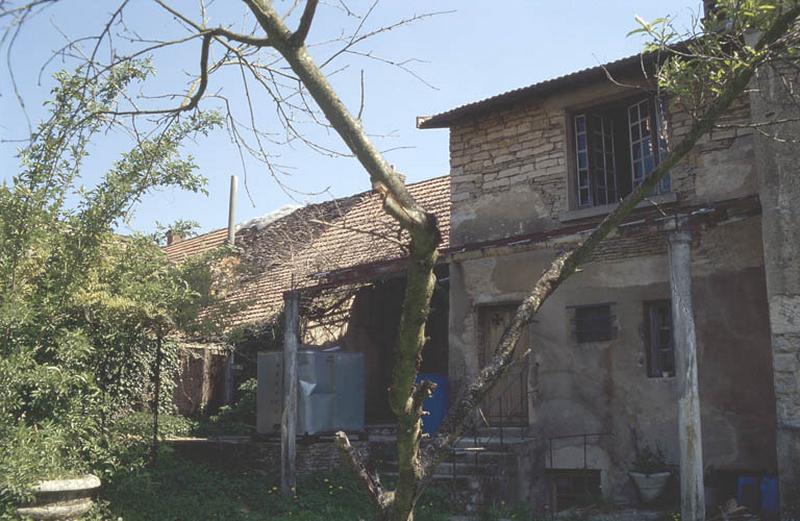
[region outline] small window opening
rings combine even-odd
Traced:
[[[648,376],[653,378],[660,377],[675,377],[675,366],[674,345],[671,310],[671,301],[667,300],[645,302],[644,308],[645,312],[645,337],[648,359]]]
[[[574,314],[575,334],[578,343],[598,342],[612,340],[615,335],[613,323],[613,318],[610,304],[602,304],[598,305],[582,306],[574,308]]]
[[[550,485],[551,505],[553,511],[561,511],[571,508],[585,506],[598,503],[602,499],[600,470],[592,469],[553,469],[547,471]]]

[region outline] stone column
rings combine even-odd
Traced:
[[[763,132],[753,131],[756,168],[759,180],[759,194],[762,210],[762,235],[767,292],[769,307],[777,420],[777,454],[781,507],[785,519],[800,512],[800,145],[796,141],[800,135],[800,121],[792,121],[760,128]],[[756,123],[800,118],[800,110],[788,93],[784,81],[771,69],[766,67],[758,71],[750,87],[751,119]],[[797,73],[786,70],[787,75],[793,76],[789,84],[796,88],[798,80]],[[749,37],[754,39],[759,36],[755,34]]]
[[[691,233],[680,230],[671,233],[669,237],[669,254],[672,309],[676,362],[676,373],[680,393],[678,407],[681,501],[681,520],[686,521],[703,521],[705,517],[705,504],[703,474],[702,438],[698,381],[697,350],[691,291]]]

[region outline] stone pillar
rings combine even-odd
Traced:
[[[756,168],[759,180],[759,194],[762,210],[762,239],[772,341],[773,368],[777,419],[777,454],[781,507],[784,517],[800,514],[800,169],[800,145],[796,141],[800,135],[800,122],[795,121],[761,128],[762,132],[753,131]],[[757,72],[750,89],[751,117],[754,123],[800,118],[800,110],[791,98],[782,79],[771,69],[766,67]],[[790,84],[796,88],[798,79],[795,72]]]
[[[705,517],[705,504],[703,474],[702,438],[698,381],[697,349],[691,290],[691,234],[687,231],[675,231],[669,235],[669,254],[672,309],[676,362],[676,373],[679,389],[678,417],[679,433],[681,504],[681,520],[686,521],[703,521]]]

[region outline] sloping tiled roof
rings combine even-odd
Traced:
[[[256,324],[267,320],[280,311],[284,292],[292,288],[310,287],[325,284],[334,272],[400,261],[407,256],[403,246],[409,240],[393,219],[383,211],[380,196],[371,191],[323,203],[305,206],[263,227],[252,226],[237,231],[236,245],[240,250],[240,274],[224,296],[224,302],[235,307],[236,311],[227,321],[230,326]],[[409,192],[422,207],[436,215],[443,238],[440,249],[449,247],[450,188],[448,175],[408,185]],[[186,257],[184,252],[191,251],[193,255],[220,245],[225,241],[225,230],[217,230],[206,235],[184,240],[175,246],[193,243],[180,249],[165,250],[171,259],[179,261]],[[369,280],[366,274],[362,280]]]
[[[223,228],[209,232],[205,234],[190,238],[179,240],[170,245],[164,247],[163,250],[171,261],[176,262],[181,262],[192,256],[211,250],[224,244],[227,238],[227,229]]]
[[[614,76],[636,68],[648,65],[655,61],[656,54],[637,54],[601,65],[584,69],[565,75],[540,82],[463,105],[427,118],[420,118],[418,127],[422,129],[450,127],[454,123],[462,119],[487,113],[492,110],[507,107],[522,100],[545,96],[561,91],[595,83],[608,79],[608,74]]]

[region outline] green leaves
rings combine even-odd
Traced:
[[[718,0],[713,11],[688,31],[677,31],[669,18],[660,18],[649,22],[639,17],[635,18],[637,26],[629,35],[644,35],[648,40],[645,46],[645,52],[656,53],[662,58],[656,67],[655,77],[659,91],[671,97],[673,105],[693,115],[699,114],[723,92],[733,77],[743,68],[781,58],[792,58],[798,47],[798,42],[780,42],[771,48],[755,50],[747,44],[747,36],[765,31],[780,14],[790,7],[796,7],[798,0]],[[797,34],[786,35],[796,40]]]
[[[40,125],[30,145],[20,153],[21,169],[9,185],[0,186],[0,496],[20,498],[36,479],[91,470],[99,473],[118,462],[113,444],[124,443],[109,430],[117,417],[146,407],[154,393],[151,381],[156,339],[187,328],[197,321],[198,303],[207,298],[213,281],[208,266],[171,264],[151,236],[122,236],[115,233],[115,227],[149,191],[169,186],[202,193],[205,182],[192,157],[181,155],[181,144],[222,124],[217,113],[195,113],[172,117],[159,132],[139,141],[113,165],[97,186],[87,190],[78,189],[82,163],[92,138],[110,122],[108,112],[131,82],[140,81],[153,72],[149,63],[129,61],[116,68],[100,83],[81,71],[56,74],[59,83],[49,104],[51,117]],[[165,341],[161,391],[168,397],[178,357],[173,345]],[[64,200],[78,195],[79,202],[68,207]]]

